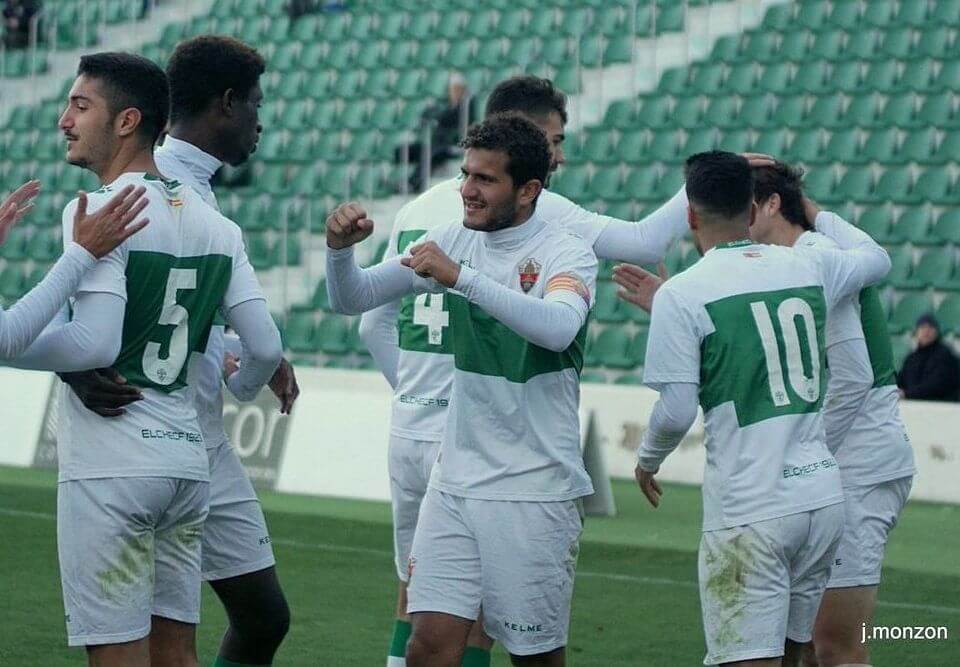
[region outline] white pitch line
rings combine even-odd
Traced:
[[[313,543],[274,537],[271,543],[283,546],[300,549],[376,556],[393,559],[393,552],[381,549],[324,543]],[[694,581],[606,572],[597,572],[585,570],[578,570],[575,576],[650,585],[658,585],[689,588],[697,588],[698,584]],[[880,600],[876,603],[882,607],[951,614],[960,614],[960,607],[955,607]],[[45,520],[56,520],[54,514],[5,508],[0,508],[0,514],[4,515]]]

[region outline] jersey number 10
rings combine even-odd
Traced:
[[[766,362],[770,393],[775,406],[782,407],[791,403],[786,387],[785,376],[795,394],[808,403],[816,402],[820,396],[820,359],[815,316],[809,304],[802,299],[794,297],[782,301],[776,309],[780,336],[774,327],[768,305],[762,301],[752,302],[750,308],[761,339]],[[805,334],[810,370],[809,376],[804,368],[800,336],[800,321]],[[781,349],[786,362],[786,373],[782,362]]]

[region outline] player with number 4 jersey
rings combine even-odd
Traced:
[[[826,389],[825,344],[827,311],[844,298],[883,278],[891,265],[886,252],[868,237],[834,217],[829,224],[844,226],[843,235],[859,239],[847,251],[758,245],[749,240],[748,227],[755,214],[752,173],[746,159],[729,153],[713,152],[692,156],[687,162],[687,192],[690,203],[690,225],[703,257],[696,265],[662,284],[654,297],[644,382],[661,393],[638,453],[637,480],[652,504],[658,505],[661,492],[654,476],[664,459],[678,444],[695,419],[697,403],[704,409],[706,460],[703,489],[703,533],[699,556],[699,576],[708,665],[753,660],[779,664],[782,655],[796,660],[802,644],[808,641],[843,527],[843,493],[838,465],[827,447],[821,410]]]

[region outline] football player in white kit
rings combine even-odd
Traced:
[[[595,283],[597,261],[588,243],[541,217],[536,203],[549,172],[550,154],[545,136],[535,124],[516,114],[492,116],[467,132],[460,190],[464,207],[405,254],[363,271],[354,264],[352,245],[370,234],[373,225],[357,205],[345,205],[328,219],[327,285],[333,307],[342,312],[362,312],[414,292],[444,293],[453,332],[454,380],[440,456],[433,467],[411,550],[408,610],[413,620],[413,631],[405,651],[408,665],[460,665],[470,630],[482,609],[485,631],[504,645],[515,661],[533,665],[563,665],[581,521],[574,500],[593,492],[579,449],[579,371],[582,365],[587,316]]]
[[[882,279],[891,266],[888,255],[871,238],[834,216],[820,216],[817,229],[842,241],[848,250],[802,246],[792,249],[757,244],[749,239],[749,225],[756,218],[751,167],[743,157],[717,151],[693,156],[687,162],[687,191],[690,202],[690,225],[703,259],[659,287],[654,298],[644,382],[661,393],[638,453],[637,480],[652,505],[657,506],[662,493],[654,474],[695,420],[698,401],[705,413],[707,459],[703,487],[704,521],[699,560],[700,593],[708,652],[704,664],[797,665],[802,644],[811,639],[814,621],[843,528],[843,494],[838,466],[826,444],[821,407],[826,389],[827,312],[847,297]]]
[[[117,419],[104,419],[87,410],[70,390],[62,391],[58,435],[58,544],[69,645],[86,647],[91,665],[197,665],[194,636],[200,608],[200,537],[208,502],[208,463],[187,367],[189,355],[204,348],[215,314],[220,311],[241,336],[245,364],[226,380],[232,391],[244,401],[253,398],[274,372],[281,356],[279,335],[247,258],[239,228],[212,209],[188,187],[162,177],[153,160],[153,147],[168,118],[169,94],[165,73],[149,60],[129,54],[105,53],[83,56],[59,125],[67,139],[67,161],[97,174],[104,187],[89,196],[91,210],[97,210],[114,192],[132,184],[146,189],[150,202],[144,212],[152,224],[101,259],[82,281],[72,302],[73,318],[55,320],[15,363],[24,367],[68,372],[112,365],[142,391],[142,399],[131,403]],[[82,197],[64,209],[64,238],[70,238],[75,209],[84,206]]]
[[[222,323],[213,324],[205,351],[191,357],[189,371],[196,391],[197,409],[209,461],[210,502],[202,539],[202,573],[224,605],[229,622],[218,653],[216,665],[270,665],[289,627],[290,613],[275,570],[275,562],[266,522],[254,489],[223,429],[222,370],[226,348],[239,357],[236,336],[225,335]],[[220,210],[210,182],[223,164],[238,165],[246,161],[255,149],[261,129],[257,112],[263,98],[258,79],[265,69],[264,59],[252,48],[233,38],[221,36],[200,36],[180,43],[171,55],[166,69],[171,89],[171,126],[162,146],[155,151],[155,162],[163,175],[190,186],[208,205]],[[115,371],[71,374],[67,379],[87,406],[105,416],[120,414],[136,388],[116,381]],[[281,410],[288,414],[299,392],[292,367],[284,359],[269,384],[281,401]]]
[[[828,316],[827,330],[828,388],[823,410],[827,442],[839,465],[846,500],[844,534],[832,564],[831,573],[815,625],[812,652],[808,650],[804,662],[825,667],[869,664],[869,646],[861,641],[861,628],[872,623],[886,542],[907,500],[915,471],[912,449],[899,413],[891,343],[877,287],[870,287],[845,299]],[[758,242],[790,246],[846,247],[845,238],[830,239],[811,229],[824,227],[822,216],[836,215],[818,210],[802,193],[802,172],[782,163],[753,170],[758,211],[750,236]]]
[[[445,293],[408,296],[363,315],[359,333],[394,391],[388,452],[393,516],[395,564],[400,582],[394,631],[387,667],[402,667],[411,627],[405,606],[410,550],[422,501],[438,451],[450,402],[453,374],[452,324]],[[637,224],[585,210],[559,194],[544,189],[537,202],[537,213],[550,224],[558,224],[589,242],[598,257],[647,264],[661,261],[671,246],[688,231],[685,218],[686,202],[682,189],[672,200]],[[564,129],[567,119],[566,96],[548,80],[532,76],[517,76],[499,83],[488,98],[485,115],[512,112],[522,114],[545,132],[551,151],[551,175],[563,162]],[[403,255],[408,247],[430,231],[463,216],[460,178],[441,182],[402,208],[395,219],[385,259]],[[463,660],[465,667],[489,666],[491,641],[482,634],[481,624],[476,624]]]

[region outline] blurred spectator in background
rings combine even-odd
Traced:
[[[898,377],[898,383],[901,397],[910,399],[946,401],[957,401],[960,388],[960,363],[951,349],[941,340],[939,322],[930,314],[921,316],[917,321],[914,336],[917,346],[916,350],[907,356]]]
[[[457,72],[451,72],[448,83],[447,98],[444,103],[431,106],[424,111],[421,119],[422,127],[431,127],[431,168],[435,168],[461,153],[457,146],[470,120],[470,98],[465,77]],[[407,145],[409,161],[417,166],[409,179],[414,188],[421,180],[420,165],[423,147],[420,141]],[[402,162],[402,146],[397,149],[397,161]]]
[[[323,11],[341,11],[346,8],[346,4],[345,0],[289,0],[286,6],[286,10],[289,17],[293,21],[307,14]]]
[[[41,0],[5,0],[3,11],[3,22],[4,26],[3,37],[5,45],[9,48],[23,48],[28,46],[30,30],[30,20],[40,10]]]

